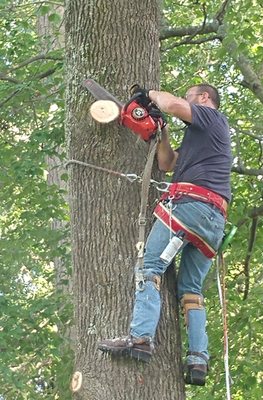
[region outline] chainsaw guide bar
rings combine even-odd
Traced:
[[[100,100],[110,100],[116,104],[120,109],[122,108],[124,104],[117,99],[117,98],[110,93],[99,84],[91,78],[87,78],[89,79],[84,80],[82,84],[93,96],[95,99]]]

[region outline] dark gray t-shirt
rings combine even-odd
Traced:
[[[180,148],[177,150],[179,153],[174,173],[172,178],[172,182],[187,182],[207,188],[216,193],[222,196],[229,202],[231,198],[230,175],[232,160],[229,127],[226,117],[216,109],[195,104],[191,105],[192,113],[192,122],[186,129]]]

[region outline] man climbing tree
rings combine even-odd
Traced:
[[[178,288],[177,292],[183,311],[188,332],[189,350],[187,354],[185,383],[196,385],[204,385],[207,372],[208,354],[208,341],[206,331],[206,317],[203,298],[201,291],[203,283],[212,263],[212,259],[222,242],[227,206],[231,196],[230,187],[230,173],[232,161],[229,130],[226,118],[217,110],[220,104],[218,91],[212,86],[207,84],[200,84],[189,88],[184,100],[168,93],[151,90],[138,89],[142,104],[153,102],[159,106],[161,110],[181,119],[187,126],[180,148],[176,152],[171,148],[165,127],[157,151],[159,167],[165,171],[174,171],[172,182],[166,195],[162,197],[162,202],[154,209],[157,219],[150,233],[146,247],[143,267],[136,266],[136,274],[141,273],[141,278],[137,279],[136,297],[129,336],[104,340],[99,343],[99,349],[114,355],[129,355],[139,360],[148,361],[153,353],[155,333],[160,316],[161,303],[159,294],[161,277],[173,260],[180,244],[182,253],[178,275]]]

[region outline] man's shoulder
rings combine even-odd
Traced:
[[[191,107],[194,112],[199,113],[203,113],[212,114],[216,116],[220,116],[225,117],[225,116],[222,112],[215,108],[204,105],[196,104],[192,104]]]
[[[221,123],[227,126],[228,126],[227,118],[226,117],[223,113],[216,109],[211,107],[201,105],[193,104],[192,106],[191,104],[192,112],[192,125],[198,125],[202,127],[203,128],[206,126],[210,126],[214,124],[215,123]]]

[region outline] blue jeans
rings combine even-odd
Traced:
[[[222,241],[225,222],[224,217],[216,207],[207,203],[196,201],[195,202],[179,203],[173,203],[172,208],[172,212],[178,219],[201,237],[217,251]],[[155,335],[160,316],[161,306],[160,292],[158,291],[154,282],[150,280],[145,280],[143,290],[136,290],[135,297],[135,301],[131,326],[131,335],[135,337],[143,337],[153,339]],[[208,258],[189,242],[184,241],[178,273],[177,280],[177,292],[179,300],[186,293],[194,293],[202,296],[202,286],[205,278],[212,264],[212,260]],[[145,277],[162,276],[165,272],[169,265],[160,259],[160,255],[168,244],[171,236],[170,230],[160,221],[156,220],[146,242],[143,273]],[[208,348],[208,340],[206,330],[206,314],[205,309],[189,310],[188,317],[188,341],[189,351],[194,352],[200,352],[209,359]],[[206,362],[204,359],[195,355],[187,356],[187,364],[196,363],[202,364]]]

